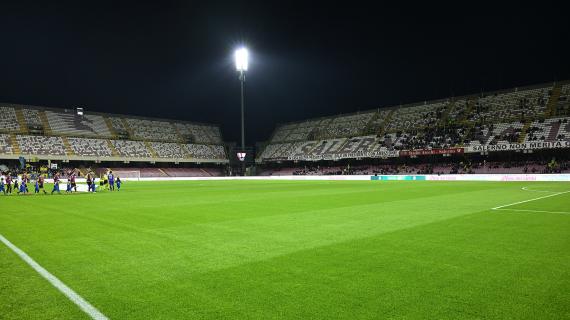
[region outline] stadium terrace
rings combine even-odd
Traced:
[[[428,167],[435,161],[467,163],[464,172],[490,153],[492,159],[509,156],[504,152],[532,152],[540,154],[524,160],[528,163],[543,164],[539,172],[563,171],[565,158],[558,152],[566,153],[570,142],[570,82],[563,81],[524,87],[391,107],[385,107],[353,114],[345,114],[284,124],[277,127],[268,142],[259,144],[259,149],[247,154],[257,154],[251,161],[246,160],[249,175],[263,175],[282,174],[283,167],[299,167],[314,166],[317,161],[324,167],[371,165],[417,166],[423,162]],[[145,118],[123,115],[96,113],[81,110],[49,108],[5,103],[0,106],[0,159],[7,159],[6,167],[17,167],[16,159],[25,162],[32,171],[48,161],[72,169],[77,168],[79,176],[84,176],[87,169],[98,168],[99,173],[111,168],[125,173],[136,172],[136,177],[165,177],[242,175],[234,146],[224,142],[219,126],[176,120]],[[546,158],[558,157],[557,169],[547,167]],[[520,165],[518,173],[523,173],[525,165]]]

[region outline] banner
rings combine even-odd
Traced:
[[[570,141],[558,141],[556,142],[533,142],[521,143],[507,144],[485,145],[468,146],[465,151],[469,153],[480,152],[510,151],[525,150],[545,149],[549,149],[570,148]]]
[[[399,151],[391,150],[377,150],[379,151],[363,152],[340,153],[336,154],[321,154],[313,155],[315,154],[301,155],[297,155],[289,156],[286,160],[303,160],[307,161],[330,160],[335,160],[353,158],[393,158],[399,156]]]
[[[412,150],[408,150],[400,151],[399,155],[402,156],[414,156],[431,155],[452,154],[457,154],[462,153],[464,152],[464,148],[449,148],[445,149],[426,149]]]

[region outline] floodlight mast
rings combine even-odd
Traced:
[[[241,86],[241,148],[241,152],[245,152],[244,114],[245,101],[244,100],[245,74],[248,68],[248,50],[245,48],[241,48],[235,51],[235,57],[236,69],[238,73]],[[245,158],[242,162],[242,174],[245,175]]]
[[[245,73],[248,68],[248,50],[243,47],[235,51],[235,55],[236,69],[239,74],[239,78],[241,85],[241,143],[242,151],[245,147],[244,121],[244,93],[245,77]]]

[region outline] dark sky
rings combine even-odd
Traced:
[[[246,91],[246,133],[248,144],[267,139],[277,123],[438,98],[570,78],[570,20],[567,9],[542,1],[525,8],[523,2],[505,8],[478,2],[453,6],[418,6],[408,2],[398,6],[374,6],[354,1],[339,7],[332,2],[295,2],[287,1],[256,3],[232,1],[230,5],[204,1],[157,1],[146,3],[142,1],[78,1],[6,2],[0,3],[0,101],[56,107],[84,106],[87,110],[220,123],[225,140],[232,141],[239,139],[239,84],[233,64],[233,50],[241,43],[246,43],[252,53]]]

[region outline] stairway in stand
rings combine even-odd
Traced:
[[[394,109],[390,111],[390,112],[386,117],[383,123],[381,124],[379,129],[377,133],[378,136],[382,136],[386,133],[387,129],[387,127],[393,115],[396,111],[395,107]]]
[[[63,142],[65,147],[65,151],[68,156],[70,155],[74,155],[74,153],[72,148],[67,138],[68,137],[62,137]]]
[[[39,113],[40,119],[42,123],[45,136],[46,135],[51,135],[52,132],[49,123],[49,121],[45,112],[44,111],[40,111]]]
[[[119,157],[120,155],[119,153],[111,141],[112,140],[106,140],[110,150],[111,150],[111,153],[113,157]]]
[[[151,154],[153,158],[158,158],[158,156],[156,152],[152,147],[150,143],[148,141],[144,141],[144,143],[147,148]]]
[[[28,134],[28,127],[22,110],[20,107],[16,107],[15,110],[17,119],[20,127],[20,131],[24,134]]]
[[[178,141],[183,144],[186,143],[184,137],[176,124],[177,123],[171,122],[171,124],[174,129],[176,133],[179,138]]]
[[[19,146],[19,144],[16,138],[16,134],[12,134],[10,135],[12,148],[13,154],[19,155],[20,153],[21,155],[21,150]]]
[[[127,131],[128,135],[129,133],[129,138],[132,139],[134,138],[133,131],[129,124],[128,123],[125,118],[120,119],[122,120],[124,126]]]
[[[551,117],[556,115],[556,110],[558,102],[561,92],[561,88],[560,84],[555,84],[552,90],[552,92],[546,107],[545,116],[546,118]]]
[[[375,133],[374,124],[376,120],[377,120],[379,116],[379,112],[375,112],[366,125],[364,130],[363,131],[363,135],[373,134],[377,134]]]
[[[111,121],[109,117],[104,117],[104,120],[107,126],[109,131],[114,138],[117,138],[117,134],[115,128],[113,126]]]
[[[526,120],[526,121],[521,131],[518,141],[518,143],[523,143],[525,140],[528,130],[529,129],[532,122],[531,120]]]

